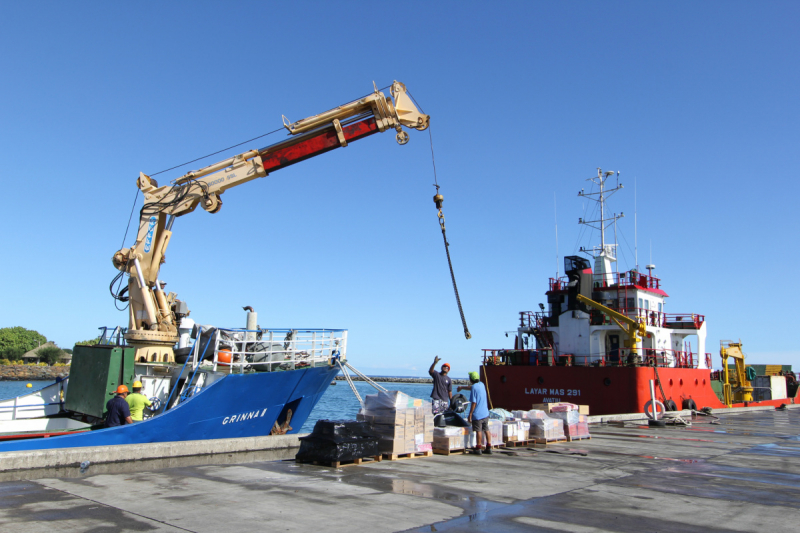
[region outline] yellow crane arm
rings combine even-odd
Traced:
[[[723,390],[724,403],[729,406],[735,401],[753,401],[753,388],[751,382],[747,379],[744,353],[741,348],[743,344],[740,342],[736,343],[731,341],[721,341],[720,353],[722,361],[724,379]],[[734,392],[731,387],[728,366],[728,358],[734,359],[736,372],[737,388]]]
[[[580,294],[577,294],[577,300],[604,313],[620,327],[628,336],[630,340],[630,347],[632,356],[637,354],[637,345],[640,339],[646,335],[646,324],[629,317]]]
[[[275,171],[335,149],[376,133],[395,129],[398,144],[407,144],[408,136],[403,127],[419,130],[428,129],[430,117],[418,110],[403,84],[396,81],[391,85],[391,98],[376,89],[372,94],[326,112],[293,123],[283,120],[290,137],[265,148],[247,151],[199,170],[189,172],[167,185],[159,186],[155,179],[141,173],[137,180],[137,187],[144,193],[144,205],[141,211],[137,237],[133,246],[117,251],[111,260],[117,269],[129,274],[130,315],[127,341],[141,345],[156,344],[164,348],[177,341],[177,316],[172,307],[174,295],[165,295],[159,284],[159,271],[172,234],[174,218],[193,212],[199,204],[210,213],[217,213],[222,206],[221,195],[228,189],[265,176]]]

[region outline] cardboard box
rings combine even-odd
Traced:
[[[439,450],[453,450],[464,449],[469,446],[465,440],[466,436],[462,435],[457,436],[443,437],[434,437],[432,448]]]
[[[404,451],[398,453],[413,453],[416,448],[416,443],[415,438],[413,434],[409,437],[408,433],[404,441],[404,448],[403,446]]]
[[[469,428],[465,427],[444,426],[446,427],[434,428],[433,431],[433,436],[438,437],[463,436],[469,434]]]
[[[398,440],[388,439],[384,439],[382,438],[378,440],[378,450],[383,453],[406,453],[406,440],[402,439]]]
[[[541,410],[548,414],[550,414],[553,407],[571,402],[556,402],[554,403],[549,403],[533,404],[532,409],[537,410]],[[583,415],[589,415],[589,405],[578,405],[578,412]]]
[[[504,438],[511,437],[516,437],[518,432],[518,426],[516,422],[504,422],[503,425],[502,434]]]
[[[397,424],[404,425],[407,417],[406,409],[373,409],[371,410],[362,410],[357,416],[357,420],[367,422],[371,425],[378,424],[387,424],[392,425]]]
[[[381,438],[397,440],[403,440],[405,437],[405,430],[404,426],[395,424],[394,425],[382,424],[373,424],[371,427],[374,432]]]
[[[560,402],[556,402],[554,403],[547,403],[533,404],[532,407],[533,410],[539,410],[543,411],[548,414],[551,412],[551,408],[556,406],[560,404]]]

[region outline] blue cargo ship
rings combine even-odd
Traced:
[[[0,452],[11,451],[251,437],[298,432],[346,360],[347,330],[323,329],[269,329],[261,330],[229,329],[195,326],[193,345],[175,349],[175,362],[138,362],[133,360],[134,349],[123,344],[100,344],[93,346],[76,346],[69,378],[27,395],[0,402]],[[142,382],[142,391],[152,403],[141,422],[108,428],[104,427],[105,406],[120,384],[131,388],[135,381]]]

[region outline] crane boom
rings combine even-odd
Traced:
[[[741,341],[737,342],[729,341],[721,341],[720,353],[722,360],[722,366],[724,374],[723,395],[724,403],[730,407],[734,401],[742,401],[744,402],[753,401],[753,387],[751,383],[747,378],[744,355]],[[734,391],[731,386],[731,380],[729,374],[728,358],[734,358],[737,388]]]
[[[638,354],[638,350],[637,345],[639,341],[646,333],[646,324],[633,319],[580,294],[576,295],[578,301],[599,310],[605,314],[619,326],[626,334],[629,338],[628,342],[631,356],[635,358]]]
[[[159,186],[156,180],[140,172],[136,185],[144,193],[144,205],[141,210],[137,237],[133,246],[119,250],[112,259],[115,268],[129,275],[129,327],[125,339],[137,348],[136,361],[169,361],[173,359],[172,346],[178,340],[177,323],[189,311],[183,303],[177,301],[174,293],[164,294],[158,276],[165,253],[172,236],[172,228],[175,218],[193,212],[199,204],[210,213],[217,213],[222,206],[221,195],[227,190],[276,171],[348,144],[376,133],[395,129],[398,144],[408,143],[408,135],[402,127],[424,130],[429,126],[429,116],[422,113],[413,103],[404,84],[396,81],[391,85],[391,98],[376,89],[372,94],[322,113],[291,123],[283,116],[284,125],[291,137],[264,148],[247,151],[196,171],[189,172],[167,185]]]

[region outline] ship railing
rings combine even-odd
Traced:
[[[614,272],[609,275],[599,274],[592,274],[593,288],[597,289],[608,288],[615,288],[627,286],[631,286],[648,289],[655,289],[660,290],[660,279],[654,276],[642,273],[634,270],[623,272]],[[549,291],[562,291],[567,289],[568,277],[563,276],[558,278],[549,278]]]
[[[610,308],[629,317],[643,322],[648,326],[660,327],[674,329],[700,329],[705,319],[704,315],[689,313],[666,313],[645,308],[617,306],[611,305]],[[597,310],[590,310],[590,323],[593,325],[610,325],[614,323],[610,319],[604,312]]]
[[[98,344],[103,345],[114,345],[118,346],[125,345],[125,341],[124,336],[128,329],[118,326],[109,327],[103,326],[98,328],[101,332],[99,339]]]
[[[550,317],[550,313],[546,311],[537,312],[525,311],[523,312],[519,312],[520,316],[520,327],[530,327],[528,328],[537,327],[546,329],[548,320]]]
[[[602,367],[629,366],[628,357],[630,350],[626,349],[600,354],[561,354],[553,355],[551,350],[521,350],[499,349],[483,349],[483,365],[537,366],[589,366]],[[639,365],[678,368],[697,368],[699,361],[698,354],[688,351],[664,349],[652,349],[647,348],[638,350]],[[710,355],[706,354],[708,359]]]
[[[193,365],[196,369],[204,360],[208,360],[215,371],[221,370],[230,373],[285,371],[335,364],[337,359],[346,360],[347,330],[341,329],[301,329],[283,328],[256,330],[218,328],[214,334],[213,341],[205,344],[196,342],[192,357]],[[201,354],[201,347],[206,351],[213,348],[213,354]]]
[[[697,368],[699,360],[698,354],[689,351],[643,348],[636,351],[642,365],[650,366],[680,368]],[[580,356],[575,356],[576,364],[582,364],[586,366],[627,366],[630,349],[621,349],[621,350],[598,355]]]

